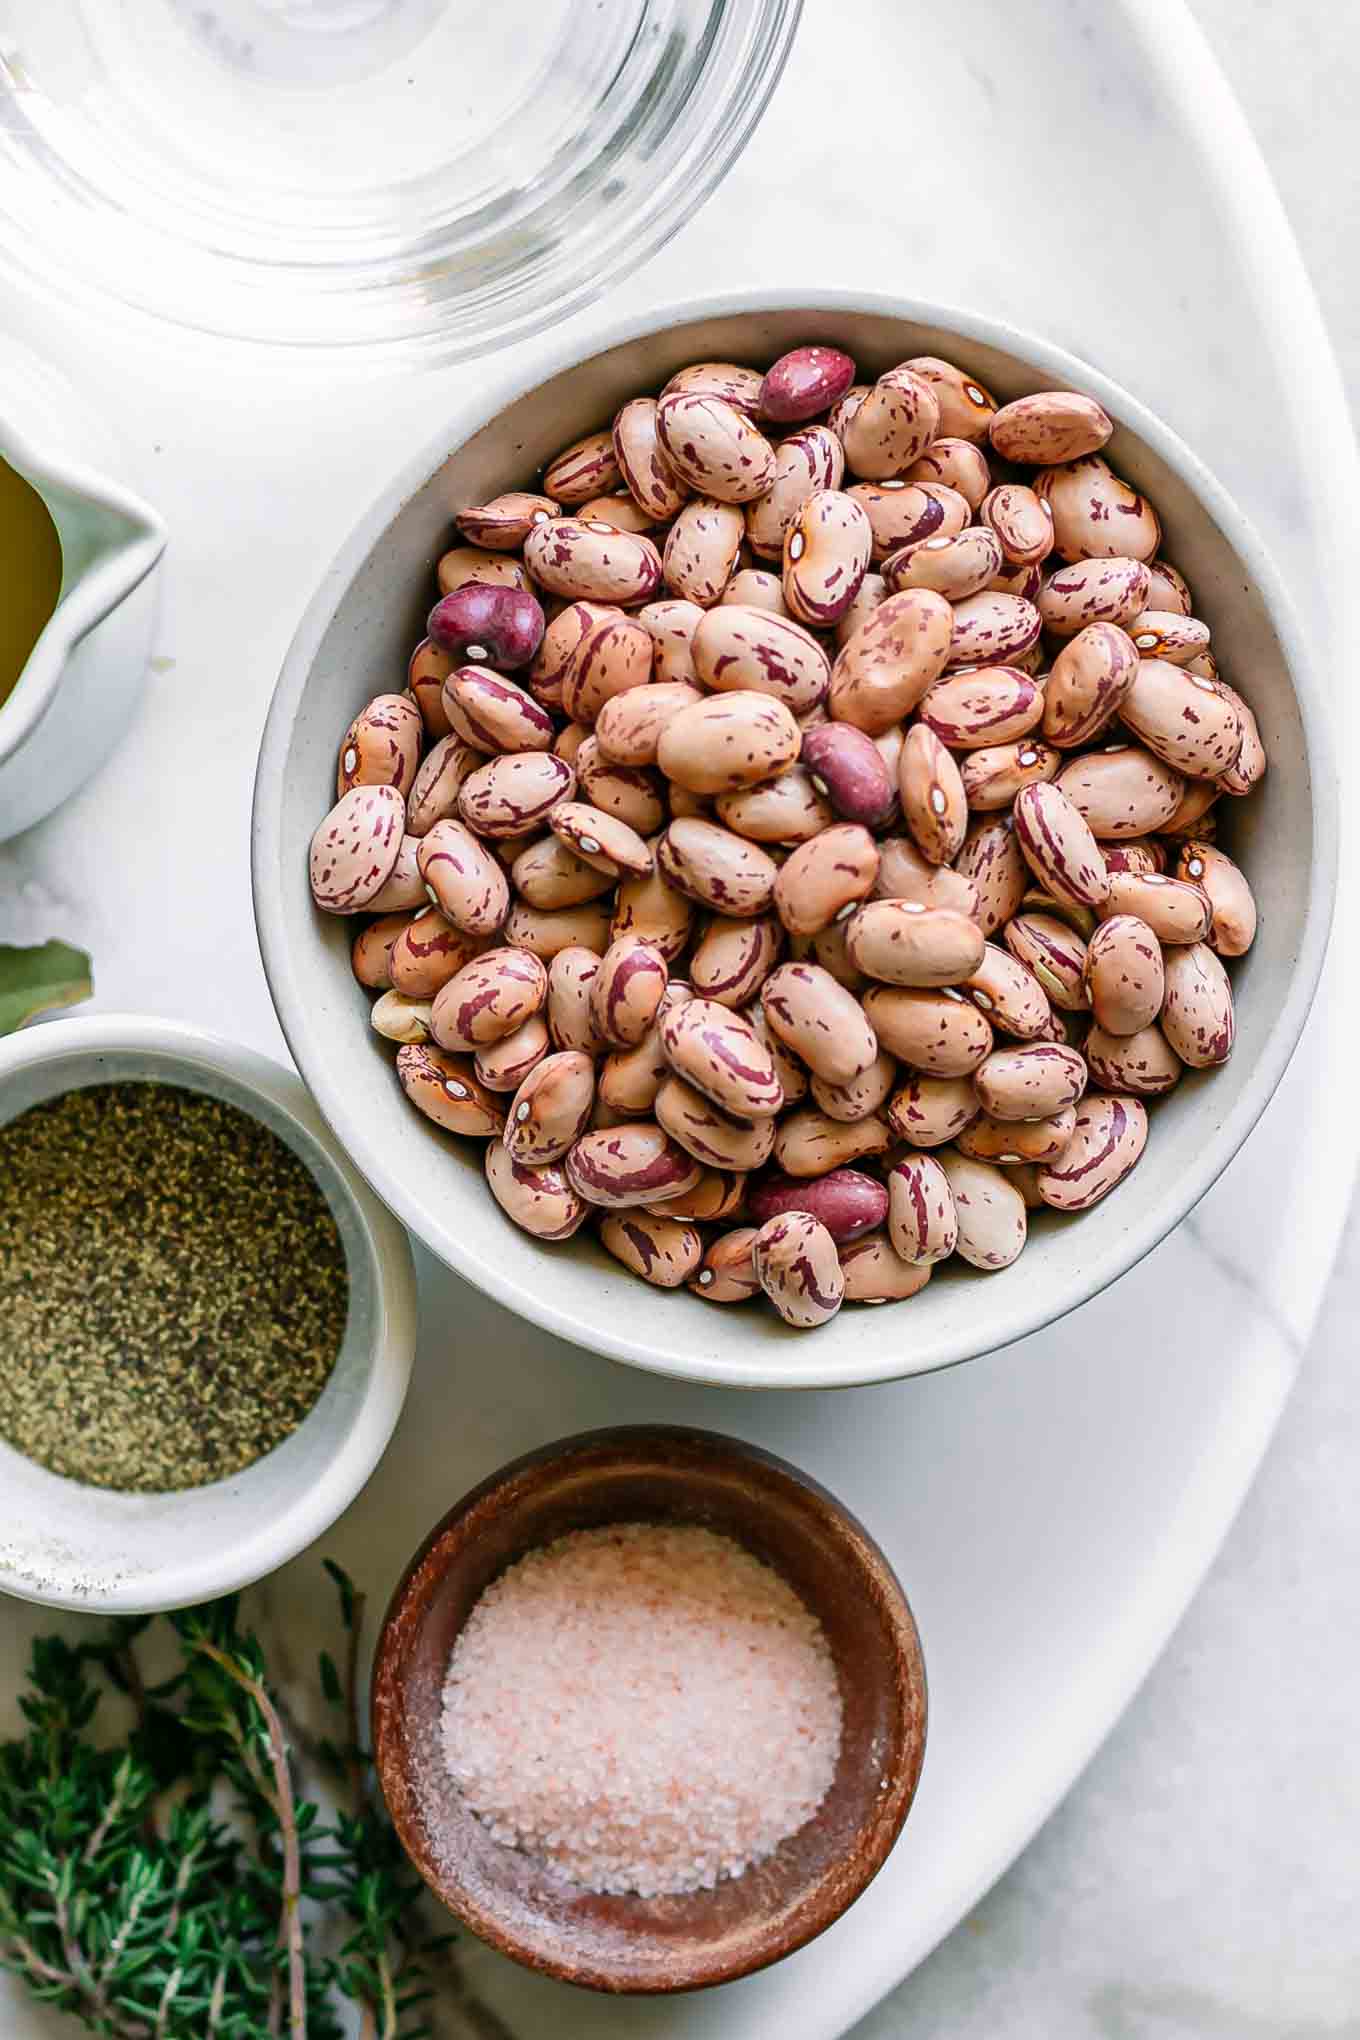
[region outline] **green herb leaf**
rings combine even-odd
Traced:
[[[53,939],[42,945],[28,947],[0,944],[0,1035],[14,1031],[41,1013],[72,1005],[90,997],[93,991],[92,964],[88,953]]]

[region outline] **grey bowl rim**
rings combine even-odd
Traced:
[[[1339,792],[1331,716],[1313,672],[1313,658],[1281,575],[1250,520],[1196,454],[1140,399],[1080,357],[1005,320],[933,300],[858,290],[770,287],[695,297],[606,321],[536,357],[486,395],[459,409],[442,431],[407,459],[350,530],[307,605],[283,662],[263,732],[256,772],[251,830],[252,882],[257,930],[269,992],[291,1052],[324,1118],[375,1192],[435,1255],[481,1291],[549,1334],[644,1371],[718,1387],[811,1389],[864,1386],[945,1370],[1002,1349],[1061,1320],[1134,1268],[1190,1214],[1240,1150],[1283,1078],[1311,1010],[1330,936],[1339,858]],[[1243,1095],[1170,1197],[1094,1269],[1081,1268],[1056,1300],[1019,1291],[1006,1332],[977,1347],[959,1338],[910,1353],[897,1344],[882,1363],[842,1360],[822,1373],[783,1369],[774,1350],[754,1364],[701,1361],[682,1368],[650,1356],[645,1338],[630,1338],[603,1322],[590,1326],[481,1261],[448,1258],[425,1233],[420,1202],[362,1139],[357,1150],[343,1086],[329,1082],[324,1055],[311,1049],[307,1008],[294,981],[281,906],[268,881],[281,865],[281,766],[317,653],[332,619],[373,547],[413,497],[475,434],[540,385],[621,345],[699,321],[789,312],[815,322],[821,313],[862,314],[947,330],[960,338],[1013,354],[1054,384],[1086,390],[1177,474],[1221,531],[1254,582],[1278,636],[1302,722],[1313,800],[1313,840],[1306,905],[1291,986]]]

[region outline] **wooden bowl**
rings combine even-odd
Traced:
[[[608,1992],[666,1993],[714,1985],[765,1967],[813,1939],[845,1911],[880,1869],[906,1818],[922,1767],[926,1728],[926,1679],[916,1624],[893,1570],[862,1526],[817,1483],[771,1454],[724,1436],[675,1427],[625,1427],[580,1434],[514,1461],[468,1494],[432,1532],[396,1589],[377,1645],[372,1694],[373,1748],[382,1789],[402,1843],[431,1890],[475,1933],[507,1956],[561,1980]],[[762,1863],[710,1891],[651,1899],[592,1893],[546,1865],[494,1841],[449,1780],[439,1744],[442,1691],[454,1639],[487,1584],[526,1551],[576,1529],[626,1521],[697,1524],[730,1536],[781,1573],[821,1621],[836,1662],[844,1709],[842,1747],[831,1788],[815,1817]]]

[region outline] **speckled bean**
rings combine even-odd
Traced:
[[[961,602],[989,588],[1003,568],[1003,553],[994,533],[975,525],[955,534],[930,536],[910,542],[888,553],[883,562],[883,578],[890,592],[898,593],[912,588],[934,590],[953,603]]]
[[[1098,908],[1107,896],[1109,880],[1103,857],[1089,825],[1059,786],[1040,783],[1026,788],[1017,796],[1012,812],[1016,839],[1023,855],[1042,887],[1057,899]]]
[[[547,994],[547,972],[539,958],[523,950],[503,946],[477,956],[442,987],[433,1004],[431,1031],[440,1048],[465,1053],[504,1038],[544,1006]]]
[[[1207,650],[1210,642],[1209,627],[1195,617],[1174,612],[1164,612],[1149,606],[1129,625],[1129,635],[1140,657],[1163,660],[1176,665],[1184,664]]]
[[[778,1039],[798,1056],[812,1073],[834,1083],[846,1084],[875,1061],[879,1045],[870,1022],[857,1000],[820,965],[790,962],[775,970],[762,987],[761,1002],[768,1026]]]
[[[932,988],[960,984],[978,968],[986,948],[980,927],[970,918],[947,909],[924,907],[915,902],[885,899],[860,906],[845,924],[848,956],[857,969],[881,983]]]
[[[976,917],[986,937],[996,933],[1019,909],[1029,884],[1029,871],[1010,816],[983,816],[972,823],[955,863],[955,871],[973,884],[977,897]]]
[[[563,517],[535,528],[524,543],[525,564],[537,585],[566,600],[628,605],[644,603],[654,595],[662,579],[661,554],[647,536],[621,532],[607,522]]]
[[[1051,1013],[1047,994],[1038,980],[1020,958],[991,942],[984,944],[979,963],[970,974],[956,981],[967,997],[1000,1032],[1024,1040],[1042,1039],[1049,1033]]]
[[[1100,841],[1138,839],[1163,826],[1175,812],[1184,794],[1185,781],[1177,771],[1147,750],[1137,746],[1119,745],[1083,754],[1063,765],[1054,783],[1077,810]]]
[[[436,577],[441,596],[452,594],[473,583],[494,587],[505,587],[529,593],[530,578],[522,562],[494,550],[476,546],[454,547],[442,555],[437,564]]]
[[[982,446],[962,436],[942,432],[922,456],[905,471],[904,479],[913,482],[936,482],[954,489],[964,496],[973,512],[977,511],[992,484],[990,466]]]
[[[879,867],[879,852],[867,830],[859,824],[842,823],[833,826],[795,848],[778,872],[773,889],[774,906],[785,929],[797,936],[813,936],[870,895]]]
[[[782,562],[784,542],[790,524],[812,494],[820,490],[839,490],[844,474],[844,452],[839,438],[827,426],[813,425],[784,439],[776,450],[773,478],[766,494],[745,506],[745,533],[752,550],[762,559]]]
[[[855,1123],[879,1112],[887,1102],[898,1076],[895,1059],[881,1050],[872,1065],[845,1084],[833,1084],[815,1076],[811,1082],[812,1097],[819,1110],[829,1118],[846,1123]]]
[[[657,948],[632,936],[624,936],[611,943],[591,981],[591,1009],[595,1032],[614,1049],[638,1046],[656,1019],[668,980],[667,961]]]
[[[1232,957],[1244,954],[1252,946],[1257,926],[1257,910],[1253,893],[1242,871],[1226,854],[1208,842],[1192,839],[1181,845],[1176,864],[1177,879],[1192,884],[1208,900],[1211,922],[1204,938],[1219,956]]]
[[[967,1075],[982,1063],[993,1046],[993,1031],[986,1017],[954,990],[875,985],[864,994],[864,1015],[884,1048],[912,1068],[932,1076],[955,1077]]]
[[[939,433],[970,443],[987,441],[990,422],[997,409],[996,399],[988,389],[953,363],[930,355],[910,359],[903,366],[930,384],[935,394],[940,413]],[[941,442],[937,439],[930,450],[936,452]]]
[[[941,430],[941,407],[934,383],[904,364],[880,377],[841,428],[848,466],[858,477],[875,481],[900,476],[909,465],[918,460]]]
[[[552,749],[556,730],[551,717],[527,689],[507,677],[477,666],[455,667],[444,687],[444,707],[451,729],[475,750],[485,753]]]
[[[1076,1128],[1076,1107],[1068,1106],[1050,1117],[1036,1120],[1004,1121],[982,1113],[959,1135],[956,1144],[960,1153],[970,1158],[1002,1165],[1049,1163],[1059,1158],[1065,1151]]]
[[[662,397],[683,392],[690,395],[716,396],[732,404],[753,417],[758,415],[763,377],[762,371],[744,365],[721,361],[693,364],[675,373],[664,386]]]
[[[869,564],[872,548],[872,531],[863,507],[842,491],[817,490],[806,499],[788,525],[784,542],[782,579],[786,603],[795,620],[818,629],[830,629],[844,615],[859,588]]]
[[[310,844],[309,871],[313,900],[321,910],[335,915],[364,911],[378,897],[395,866],[403,843],[406,803],[402,793],[393,785],[356,786],[344,794],[317,828]]]
[[[963,751],[1009,743],[1027,735],[1043,717],[1043,691],[1031,677],[1011,666],[998,664],[947,676],[933,684],[920,704],[920,718],[947,747]]]
[[[694,635],[691,654],[699,683],[716,692],[764,692],[784,704],[796,717],[802,717],[826,699],[831,661],[813,636],[792,618],[773,615],[767,610],[722,603],[707,612]]]
[[[1108,1034],[1131,1035],[1150,1025],[1161,1011],[1165,990],[1162,952],[1158,939],[1147,924],[1131,914],[1118,914],[1102,921],[1093,933],[1087,948],[1086,987],[1097,1024]]]
[[[774,450],[747,412],[719,396],[672,390],[660,398],[656,414],[656,431],[671,468],[694,489],[723,503],[743,504],[764,494],[774,478]]]
[[[787,1175],[809,1180],[821,1177],[833,1169],[885,1153],[894,1145],[891,1129],[882,1115],[870,1115],[853,1122],[839,1121],[812,1106],[788,1114],[777,1123],[774,1144],[775,1160]]]
[[[337,801],[355,786],[378,785],[393,787],[405,797],[409,794],[418,769],[425,725],[418,705],[406,694],[382,694],[372,699],[351,724],[340,747],[337,768]]]
[[[1218,692],[1236,711],[1241,731],[1241,744],[1235,760],[1225,771],[1214,775],[1214,784],[1224,792],[1235,797],[1242,797],[1251,792],[1266,774],[1268,760],[1255,715],[1241,696],[1224,681],[1201,670],[1200,678],[1214,677]],[[1205,662],[1197,661],[1189,670],[1199,670]]]
[[[1083,1050],[1092,1084],[1102,1090],[1125,1092],[1144,1097],[1161,1095],[1175,1087],[1185,1068],[1157,1024],[1153,1024],[1133,1034],[1118,1037],[1094,1025],[1088,1032]]]
[[[1017,483],[1005,483],[992,489],[979,507],[980,521],[996,535],[1006,559],[1014,565],[1032,565],[1044,560],[1052,549],[1054,541],[1052,513],[1046,501],[1031,488]]]
[[[1087,1210],[1121,1183],[1140,1159],[1147,1139],[1147,1113],[1142,1101],[1130,1095],[1099,1093],[1086,1098],[1077,1111],[1075,1132],[1059,1160],[1039,1168],[1038,1187],[1046,1205],[1067,1213]]]
[[[367,911],[378,914],[420,907],[428,896],[419,868],[420,839],[407,832],[402,835],[394,863],[382,885],[367,903]]]
[[[438,910],[428,908],[405,917],[405,924],[391,946],[388,966],[391,986],[410,999],[430,999],[477,954],[482,940],[457,928]]]
[[[534,525],[550,521],[560,513],[560,502],[547,495],[511,490],[498,495],[484,504],[471,506],[457,513],[456,522],[460,530],[475,546],[500,551],[513,551],[519,549]]]
[[[483,1045],[474,1055],[474,1068],[480,1080],[492,1091],[513,1093],[531,1072],[548,1054],[551,1044],[546,1021],[540,1013],[532,1015],[510,1034],[495,1043]]]
[[[1019,596],[995,592],[989,589],[954,605],[950,646],[946,666],[947,671],[963,665],[1005,666],[1036,645],[1041,631],[1040,611],[1035,604]]]
[[[705,610],[718,603],[735,567],[745,529],[741,509],[704,494],[689,501],[671,526],[663,551],[663,575],[666,587],[677,597]]]
[[[752,1264],[761,1287],[785,1322],[802,1329],[815,1328],[831,1320],[844,1299],[844,1280],[834,1241],[825,1227],[807,1211],[790,1211],[771,1218],[760,1227],[751,1248]]]
[[[1162,660],[1140,660],[1135,680],[1120,708],[1121,721],[1157,756],[1176,771],[1195,778],[1218,778],[1232,767],[1242,746],[1242,726],[1236,709],[1217,684]]]
[[[566,1154],[566,1171],[573,1188],[589,1203],[609,1210],[652,1204],[696,1185],[701,1172],[693,1157],[681,1150],[658,1123],[638,1122],[585,1133]]]
[[[596,495],[617,488],[621,479],[621,471],[615,455],[612,434],[602,430],[585,435],[558,454],[544,469],[543,482],[545,494],[560,504],[576,506]]]
[[[699,941],[690,960],[691,981],[696,995],[734,1009],[741,1009],[757,996],[761,986],[778,961],[784,942],[782,927],[776,917],[768,915],[746,920],[715,918]]]
[[[411,1044],[399,1048],[396,1060],[397,1075],[405,1096],[426,1116],[443,1129],[467,1137],[491,1139],[502,1133],[505,1123],[504,1101],[478,1080],[471,1058],[445,1053],[431,1044]]]
[[[1114,717],[1137,676],[1138,654],[1128,633],[1117,624],[1098,621],[1081,628],[1057,654],[1045,690],[1043,728],[1046,739],[1060,748],[1073,748],[1089,741]]]
[[[725,1222],[741,1213],[744,1208],[748,1176],[745,1172],[722,1169],[703,1168],[699,1181],[691,1190],[649,1208],[658,1215],[704,1223]]]
[[[963,494],[939,483],[910,483],[901,477],[879,482],[858,482],[845,492],[863,508],[869,520],[872,537],[872,562],[878,566],[905,548],[936,536],[951,537],[962,532],[971,520],[971,508]]]
[[[851,723],[873,737],[891,728],[912,712],[945,669],[952,639],[953,611],[945,598],[931,590],[913,589],[886,598],[839,651],[833,666],[828,695],[829,711],[835,720]]]
[[[538,830],[559,803],[572,799],[577,779],[573,768],[552,752],[502,753],[470,773],[459,790],[459,813],[464,823],[481,836],[496,839],[526,836]]]
[[[898,787],[903,819],[919,852],[930,864],[949,864],[962,847],[967,832],[968,804],[964,781],[951,754],[930,726],[922,721],[908,730],[899,759]]]
[[[673,821],[659,840],[656,853],[659,875],[671,889],[717,913],[743,919],[764,913],[772,902],[777,871],[774,861],[758,847],[724,828],[701,818],[686,817]],[[647,933],[639,925],[632,932]]]
[[[569,944],[555,954],[548,965],[547,992],[547,1016],[551,1040],[556,1050],[578,1052],[593,1056],[605,1045],[596,1017],[593,995],[602,961],[600,954],[579,944]]]
[[[561,909],[536,909],[517,899],[512,905],[502,931],[506,941],[514,946],[528,950],[547,963],[568,946],[582,946],[601,956],[610,939],[611,919],[607,903],[602,901]]]
[[[952,1140],[978,1116],[980,1105],[970,1076],[938,1077],[913,1070],[887,1103],[887,1118],[892,1129],[915,1148],[932,1149]]]
[[[1000,1167],[964,1156],[955,1149],[943,1149],[938,1157],[952,1194],[958,1225],[956,1252],[972,1266],[988,1273],[1010,1265],[1024,1248],[1027,1236],[1027,1212],[1023,1197]]]
[[[655,1116],[674,1141],[697,1162],[710,1167],[745,1172],[760,1168],[769,1158],[776,1136],[776,1121],[772,1115],[751,1122],[735,1120],[701,1092],[672,1071],[661,1083],[655,1097]]]
[[[1003,938],[1010,952],[1030,972],[1047,998],[1062,1011],[1084,1012],[1089,1005],[1084,976],[1087,944],[1066,922],[1049,912],[1037,911],[1018,915],[1005,926]]]
[[[1047,1118],[1082,1098],[1088,1074],[1082,1056],[1075,1050],[1060,1043],[1038,1042],[993,1051],[980,1065],[973,1080],[982,1108],[995,1118],[1006,1120]]]
[[[392,988],[391,959],[396,942],[415,917],[410,911],[392,913],[381,917],[360,931],[355,937],[351,946],[351,963],[355,979],[369,990],[386,990]]]
[[[1216,947],[1211,935],[1213,916],[1212,902],[1202,883],[1154,872],[1144,873],[1111,873],[1109,897],[1101,911],[1104,918],[1122,914],[1139,916],[1162,944],[1181,944],[1208,940]]]
[[[462,822],[450,818],[439,821],[420,839],[417,860],[420,876],[428,898],[455,927],[471,935],[492,935],[503,926],[510,908],[510,892],[505,871],[478,836]]]
[[[797,759],[803,738],[793,714],[782,702],[765,693],[736,691],[717,694],[681,711],[665,723],[658,744],[658,764],[670,781],[702,796],[728,792],[774,778]]]
[[[1059,568],[1044,581],[1036,605],[1044,629],[1057,637],[1072,637],[1093,623],[1104,622],[1127,627],[1146,605],[1148,571],[1144,562],[1121,556],[1087,559]]]
[[[751,1251],[758,1230],[753,1227],[740,1227],[720,1236],[709,1244],[700,1268],[689,1280],[687,1286],[707,1301],[715,1303],[740,1303],[760,1294],[760,1286],[754,1270]]]
[[[757,786],[718,796],[714,806],[717,817],[726,827],[754,842],[793,846],[806,842],[837,820],[829,801],[816,789],[811,775],[804,766],[794,765],[774,779]]]
[[[1099,450],[1110,438],[1114,424],[1101,406],[1088,396],[1068,391],[1043,391],[1015,400],[996,411],[990,420],[989,430],[992,447],[1005,459],[1024,465],[1048,465],[1071,462]]]
[[[654,945],[671,963],[681,955],[690,938],[694,917],[690,901],[657,869],[646,878],[619,881],[610,933],[611,940],[623,935],[634,935]],[[660,837],[652,843],[654,857],[659,852]],[[771,866],[768,881],[772,892],[774,871]]]
[[[697,1273],[703,1258],[703,1238],[694,1225],[649,1209],[611,1215],[602,1221],[599,1230],[600,1242],[611,1255],[641,1279],[661,1288],[679,1288]]]
[[[948,1258],[954,1252],[958,1237],[958,1220],[948,1180],[939,1161],[931,1155],[914,1154],[904,1157],[887,1173],[888,1233],[894,1251],[905,1263],[928,1267]]]
[[[1229,1060],[1235,1038],[1235,1017],[1230,983],[1220,958],[1205,944],[1175,946],[1165,953],[1165,995],[1160,1022],[1167,1041],[1182,1062],[1193,1068],[1215,1067]]]
[[[691,491],[670,463],[660,442],[656,423],[657,403],[645,395],[626,402],[615,416],[612,433],[613,453],[621,477],[632,498],[655,523],[664,523],[679,514]]]
[[[455,662],[426,637],[417,645],[408,662],[407,686],[420,711],[427,735],[432,742],[449,735],[449,728],[442,704],[442,686]]]
[[[866,1305],[876,1305],[908,1299],[926,1286],[933,1272],[930,1265],[910,1265],[896,1254],[886,1233],[872,1232],[838,1249],[845,1283],[845,1302]]]
[[[1150,561],[1157,551],[1161,536],[1159,520],[1151,505],[1117,476],[1103,459],[1093,455],[1068,464],[1055,466],[1036,479],[1035,489],[1047,503],[1052,516],[1055,550],[1069,563],[1088,558],[1120,556]]]

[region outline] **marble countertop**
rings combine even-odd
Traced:
[[[1360,1402],[1355,1393],[1355,1325],[1360,1306],[1360,1209],[1354,1209],[1323,1313],[1265,1465],[1203,1589],[1144,1688],[1087,1772],[1020,1860],[938,1950],[852,2032],[858,2040],[1256,2040],[1338,2040],[1360,2034],[1360,1851],[1360,1770],[1354,1758],[1354,1698],[1360,1663],[1354,1604],[1360,1541]],[[1353,405],[1360,399],[1360,191],[1351,172],[1349,135],[1360,81],[1360,13],[1319,0],[1280,10],[1272,0],[1193,0],[1193,6],[1261,144],[1315,283]]]
[[[1353,1581],[1360,1520],[1349,1331],[1360,1282],[1360,1235],[1353,1223],[1328,1304],[1267,1464],[1207,1585],[1121,1726],[1025,1855],[933,1956],[855,2030],[869,2040],[1335,2040],[1360,2033],[1360,1961],[1354,1934],[1360,1782],[1346,1764],[1356,1666]],[[0,851],[0,936],[25,941],[58,931],[97,949],[102,1001],[198,1018],[198,980],[228,987],[232,1032],[275,1052],[279,1042],[246,910],[223,914],[166,847],[209,828],[222,875],[243,871],[249,780],[264,701],[300,604],[361,503],[406,449],[426,436],[456,378],[378,382],[347,411],[333,391],[281,373],[267,398],[231,363],[215,370],[190,349],[129,386],[128,408],[148,494],[190,455],[213,480],[179,488],[180,527],[218,519],[220,546],[187,543],[171,561],[174,595],[135,745],[140,793],[107,777],[81,799],[118,853],[94,859],[93,834],[59,823]],[[1193,0],[1266,148],[1354,384],[1360,373],[1360,285],[1346,272],[1358,206],[1349,179],[1349,124],[1360,76],[1360,22],[1322,0],[1279,11],[1266,0]],[[1104,105],[1112,149],[1094,166],[1079,119],[1054,145],[1061,176],[1091,183],[1091,202],[1123,192],[1128,160],[1144,166],[1138,197],[1158,220],[1175,197],[1151,144],[1157,110],[1122,86],[1114,33],[1101,69],[1107,0],[957,0],[952,34],[977,46],[943,81],[1001,133],[1065,65],[1072,106]],[[997,248],[955,227],[994,199],[962,145],[949,163],[913,162],[914,206],[845,205],[841,233],[819,250],[821,282],[867,280],[965,301],[1004,267],[1001,304],[1021,321],[1070,338],[1017,234]],[[833,205],[842,158],[795,115],[786,93],[724,193],[623,295],[636,305],[805,267],[795,207],[776,204],[795,163]],[[1224,480],[1245,497],[1259,480],[1262,446],[1250,433],[1233,444],[1232,334],[1168,297],[1154,347],[1123,310],[1135,288],[1113,236],[1081,272],[1082,287],[1100,306],[1103,363],[1158,404],[1174,426],[1216,434]],[[873,80],[858,69],[836,0],[807,0],[801,76],[825,64],[833,95],[863,84],[869,132],[887,136],[915,79],[903,41]],[[194,724],[212,754],[217,804],[205,817],[180,747],[184,690],[202,688],[201,637],[229,626],[235,655],[231,681],[193,699]],[[114,382],[83,336],[22,304],[4,305],[19,335]],[[123,887],[160,901],[177,940],[112,941]],[[1017,156],[1005,217],[1023,222],[1052,197]],[[269,571],[229,605],[222,569],[268,553]],[[1251,1283],[1211,1225],[1196,1244],[1229,1281]],[[1199,303],[1224,304],[1234,283],[1204,249]],[[1308,1311],[1281,1297],[1276,1328],[1282,1367]],[[859,21],[899,26],[903,0],[854,0]],[[1313,563],[1280,533],[1305,600]],[[752,204],[764,207],[759,251],[747,230]],[[330,462],[338,486],[319,498],[315,477]],[[1195,357],[1178,388],[1178,345]]]

